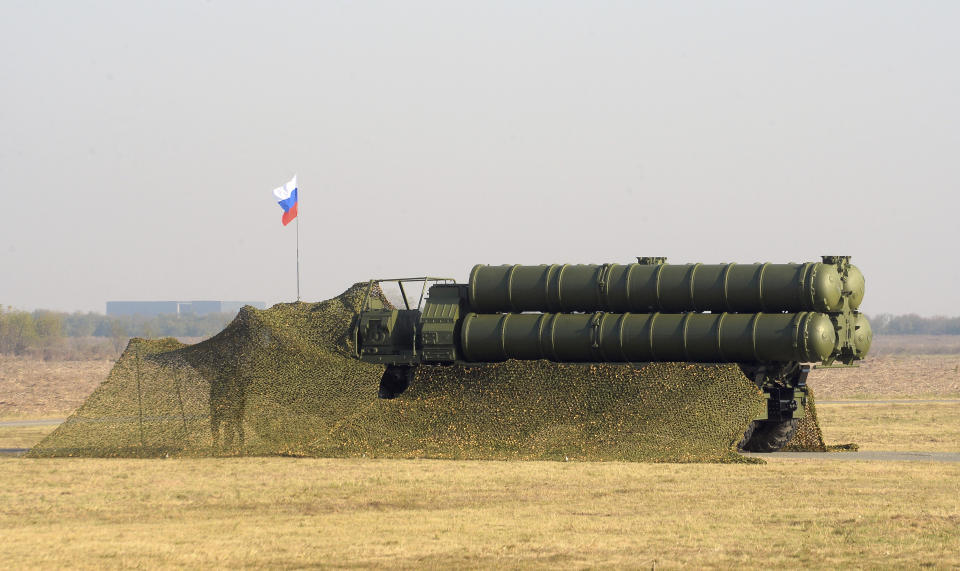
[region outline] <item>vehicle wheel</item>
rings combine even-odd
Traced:
[[[781,449],[793,438],[797,431],[799,423],[799,419],[792,419],[781,422],[752,421],[738,447],[739,450],[749,452],[774,452]]]
[[[754,431],[759,424],[759,421],[751,421],[748,425],[741,439],[737,445],[737,451],[744,451],[747,444],[750,440]]]
[[[378,397],[382,399],[394,399],[407,390],[415,374],[415,368],[408,365],[388,365],[383,373],[379,387]]]

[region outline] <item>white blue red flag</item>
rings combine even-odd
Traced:
[[[278,200],[278,203],[283,210],[282,223],[285,226],[295,219],[297,215],[298,198],[297,181],[296,174],[286,185],[273,189],[273,193]]]

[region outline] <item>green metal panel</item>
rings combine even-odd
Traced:
[[[845,295],[849,297],[850,310],[854,310],[858,309],[864,297],[865,285],[865,279],[862,273],[856,266],[850,265],[847,270],[847,275],[844,280],[844,286],[843,290]]]
[[[434,362],[452,362],[457,359],[456,342],[456,335],[457,327],[460,316],[460,308],[463,285],[435,285],[429,289],[429,297],[424,305],[423,314],[420,321],[421,327],[420,335],[422,343],[422,356],[425,361]]]
[[[858,359],[863,359],[868,352],[872,343],[872,330],[866,317],[861,313],[856,313],[854,317],[855,330],[853,336],[854,356]]]
[[[369,309],[360,314],[357,328],[358,350],[358,357],[367,362],[388,364],[407,363],[417,363],[422,359],[417,355],[415,333],[420,314],[419,310]]]
[[[464,317],[460,334],[460,345],[464,361],[493,362],[509,359],[547,359],[559,362],[639,362],[662,361],[713,362],[827,361],[835,353],[837,338],[833,323],[827,315],[813,312],[790,314],[694,314],[636,314],[624,313],[566,314],[559,313],[527,314],[506,313],[493,315],[469,313]]]
[[[583,265],[495,266],[477,265],[471,271],[468,290],[470,308],[477,313],[537,311],[550,312],[674,312],[698,311],[749,313],[760,312],[840,311],[843,306],[843,282],[836,266],[818,261],[804,264],[705,264],[673,265],[658,263]],[[860,277],[859,299],[862,298],[862,273]]]
[[[803,388],[793,387],[771,387],[763,391],[768,404],[764,411],[753,420],[766,420],[771,418],[772,414],[785,408],[790,411],[789,418],[800,419],[806,417],[805,410],[809,396],[809,390],[804,386]],[[781,416],[782,412],[773,417],[775,419],[782,420]],[[796,408],[790,407],[790,401],[796,402]],[[785,395],[788,398],[782,400]]]

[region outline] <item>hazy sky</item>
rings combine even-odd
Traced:
[[[323,300],[366,278],[430,274],[465,279],[474,263],[631,262],[637,255],[662,255],[674,262],[818,261],[820,254],[850,254],[867,276],[866,312],[960,315],[960,229],[960,2],[595,2],[174,2],[1,1],[0,22],[0,303],[25,309],[102,310],[107,299],[250,299],[272,303],[295,298],[295,228],[283,227],[271,191],[298,173],[303,299]]]

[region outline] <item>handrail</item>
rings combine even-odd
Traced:
[[[412,282],[424,282],[416,309],[420,309],[422,305],[428,282],[455,284],[455,278],[428,276],[422,276],[420,277],[390,278],[371,279],[368,283],[360,308],[360,312],[368,309],[369,295],[374,285],[386,282],[390,282],[397,283],[402,295],[406,309],[411,309],[411,307],[402,284]]]

